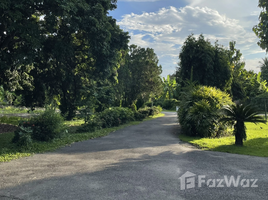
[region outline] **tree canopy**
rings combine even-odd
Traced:
[[[254,32],[259,39],[258,43],[257,43],[264,51],[265,49],[267,53],[268,51],[268,36],[267,38],[268,32],[268,23],[267,25],[268,17],[268,1],[266,0],[259,0],[258,8],[259,6],[262,10],[259,16],[259,24],[254,26],[253,29]]]
[[[214,86],[220,89],[224,90],[230,86],[231,72],[231,68],[229,62],[228,51],[221,46],[217,43],[213,46],[210,41],[206,40],[202,34],[196,39],[193,34],[187,38],[182,47],[181,53],[179,55],[180,60],[179,65],[179,75],[182,80],[189,80],[196,81],[198,84],[210,86]]]
[[[32,88],[22,88],[23,85],[18,81],[13,85],[15,89],[21,89],[25,97],[25,102],[32,103],[43,99],[45,91],[50,93],[50,95],[59,95],[61,102],[62,111],[67,114],[75,110],[76,99],[82,99],[81,88],[85,86],[92,86],[92,80],[99,81],[108,79],[112,80],[116,79],[117,71],[121,57],[121,50],[127,49],[129,37],[127,32],[122,31],[116,23],[115,19],[108,15],[108,11],[116,8],[116,0],[98,0],[94,1],[86,0],[68,0],[64,1],[58,0],[33,0],[27,1],[10,0],[0,3],[1,24],[0,39],[0,61],[1,71],[0,84],[6,88],[10,88],[10,80],[18,80],[19,75],[24,81],[26,78],[32,82],[27,85],[32,84],[35,90],[31,91]]]
[[[162,66],[158,64],[158,59],[156,54],[155,54],[153,49],[149,48],[142,48],[132,44],[129,48],[129,51],[126,55],[125,59],[124,64],[122,64],[118,72],[118,78],[119,84],[117,88],[120,95],[120,100],[122,97],[122,104],[125,106],[129,106],[134,103],[139,99],[149,99],[151,95],[156,95],[162,93],[162,81],[160,75],[162,72]]]

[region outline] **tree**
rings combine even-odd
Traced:
[[[30,87],[32,78],[27,75],[32,68],[32,64],[41,47],[44,36],[40,33],[40,29],[39,18],[42,14],[41,12],[37,12],[37,8],[41,1],[35,0],[9,0],[5,1],[0,1],[0,14],[1,18],[0,29],[0,69],[1,73],[0,80],[0,84],[6,89],[11,91],[15,91],[17,89],[21,89],[25,86]]]
[[[258,8],[259,6],[262,10],[259,16],[259,24],[253,27],[253,30],[256,35],[259,39],[258,43],[257,44],[262,48],[260,49],[266,50],[267,53],[268,51],[268,36],[267,38],[268,32],[268,28],[267,24],[268,16],[267,10],[268,12],[268,1],[266,0],[259,0]]]
[[[182,81],[190,80],[192,76],[192,81],[197,81],[200,85],[214,86],[220,89],[225,90],[230,87],[231,69],[229,62],[228,51],[218,44],[216,42],[214,47],[209,41],[205,39],[201,34],[197,40],[192,33],[185,41],[179,56],[180,60],[179,67],[179,75]]]
[[[261,76],[262,80],[266,80],[267,83],[268,81],[268,59],[266,56],[263,60],[262,58],[263,62],[261,62]]]
[[[84,98],[81,89],[85,87],[93,87],[91,80],[95,80],[94,84],[100,85],[103,80],[115,80],[117,75],[117,71],[121,57],[121,49],[127,49],[127,46],[129,37],[127,32],[123,32],[116,24],[116,20],[108,15],[108,11],[116,8],[116,0],[99,0],[95,1],[83,0],[69,0],[65,1],[57,0],[31,0],[29,1],[9,1],[0,4],[1,6],[0,14],[2,14],[4,21],[1,25],[3,32],[0,33],[1,46],[0,62],[2,70],[11,72],[22,69],[30,63],[33,67],[30,73],[34,78],[34,91],[26,90],[26,99],[29,104],[36,104],[35,101],[39,101],[37,97],[45,97],[44,93],[47,92],[49,96],[54,95],[58,95],[61,103],[60,108],[62,112],[69,120],[73,117],[79,101]],[[8,76],[1,76],[0,84],[7,82]],[[38,102],[39,105],[44,102]]]
[[[226,117],[221,118],[220,121],[223,122],[230,122],[234,124],[234,132],[233,132],[235,136],[235,144],[239,146],[243,146],[243,140],[246,140],[247,136],[246,133],[246,129],[245,122],[260,123],[266,123],[266,119],[265,121],[261,116],[257,115],[260,114],[256,108],[250,105],[236,104],[237,105],[227,106],[222,109],[226,115]]]
[[[155,54],[153,49],[149,48],[142,48],[132,44],[129,48],[129,52],[126,55],[124,63],[118,71],[118,78],[119,84],[117,87],[118,92],[120,95],[120,99],[122,99],[122,106],[129,106],[136,102],[139,98],[148,100],[150,97],[161,93],[162,82],[160,76],[162,69],[161,65],[158,65],[158,59],[156,54]]]
[[[172,79],[172,81],[169,74],[166,79],[163,76],[163,87],[164,91],[163,95],[164,99],[171,99],[176,95],[176,91],[177,85],[175,78]]]

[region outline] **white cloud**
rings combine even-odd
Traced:
[[[245,59],[246,64],[245,69],[250,70],[252,70],[256,73],[260,72],[260,64],[261,66],[260,62],[262,62],[262,58],[256,58],[254,59]]]
[[[246,17],[245,13],[241,16],[234,18],[229,17],[229,11],[223,12],[224,14],[215,9],[212,9],[202,5],[207,1],[213,7],[219,7],[215,0],[189,0],[190,5],[182,8],[168,7],[170,8],[163,8],[156,12],[147,13],[145,12],[139,15],[134,13],[123,16],[123,18],[118,24],[125,30],[131,32],[132,37],[131,42],[140,46],[153,48],[159,57],[164,69],[163,76],[167,75],[166,71],[170,66],[177,67],[173,64],[178,62],[178,56],[180,51],[180,47],[183,43],[185,39],[189,34],[193,33],[197,35],[202,34],[213,42],[219,39],[219,43],[227,46],[230,41],[234,40],[244,56],[255,54],[264,52],[256,45],[258,39],[249,27],[253,27],[257,22],[248,21],[248,22],[242,20]],[[256,17],[256,10],[252,9],[247,15],[247,17]],[[250,64],[251,67],[257,63],[252,60],[247,61],[246,59],[246,64]],[[244,5],[247,0],[243,0],[244,4],[240,7],[244,9]],[[228,4],[226,1],[231,2],[231,0],[227,0],[223,3]],[[242,25],[247,23],[247,26]],[[237,1],[242,2],[242,0]]]

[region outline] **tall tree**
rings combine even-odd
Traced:
[[[253,29],[254,32],[259,39],[258,43],[257,43],[264,51],[265,49],[267,53],[268,51],[268,36],[267,38],[268,32],[268,28],[267,24],[268,16],[268,1],[266,0],[259,0],[258,8],[259,6],[262,10],[259,16],[259,24],[254,26]]]
[[[162,81],[160,75],[162,73],[162,69],[161,65],[158,65],[158,59],[156,54],[155,54],[153,49],[149,48],[142,48],[132,44],[129,48],[129,52],[126,55],[124,64],[120,68],[118,72],[118,82],[119,80],[118,90],[123,101],[123,106],[129,106],[137,101],[139,98],[144,99],[148,99],[150,96],[160,94],[162,90],[161,91]]]
[[[61,104],[60,108],[63,114],[66,114],[69,119],[73,117],[77,107],[77,103],[83,96],[81,92],[82,87],[92,87],[92,81],[101,82],[107,79],[111,80],[116,79],[117,71],[121,57],[120,49],[127,49],[127,45],[129,37],[127,33],[122,31],[116,24],[116,20],[108,15],[108,11],[112,10],[116,8],[116,0],[68,0],[64,1],[58,0],[34,0],[26,1],[22,1],[8,1],[5,3],[1,2],[1,13],[5,22],[0,24],[3,30],[0,34],[1,46],[1,70],[12,71],[20,69],[25,65],[32,64],[34,67],[30,74],[35,78],[34,84],[35,90],[27,92],[28,102],[33,102],[36,95],[43,96],[37,92],[43,91],[43,85],[49,91],[51,95],[59,95]],[[0,84],[5,83],[7,76],[1,76]]]
[[[228,53],[224,48],[216,43],[214,47],[208,40],[205,40],[204,36],[201,34],[197,40],[192,33],[185,41],[179,56],[180,60],[179,67],[179,75],[182,81],[193,79],[191,81],[197,81],[200,85],[214,86],[220,89],[225,90],[230,87],[231,72],[231,68],[229,64]]]

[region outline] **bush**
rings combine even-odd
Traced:
[[[106,109],[105,110],[92,116],[90,120],[84,125],[80,128],[79,127],[78,132],[92,132],[101,128],[107,128],[122,125],[120,124],[124,124],[130,121],[134,121],[135,120],[134,113],[131,109],[127,108],[119,107],[114,107]]]
[[[32,131],[33,133],[32,127],[28,127],[20,126],[19,127],[14,133],[15,135],[12,141],[12,142],[17,144],[17,146],[23,147],[27,149],[31,147],[32,143]]]
[[[165,99],[162,104],[162,106],[164,109],[171,110],[175,110],[176,108],[177,105],[178,107],[179,101],[175,99]]]
[[[64,120],[60,113],[57,113],[53,110],[46,110],[45,112],[36,117],[32,118],[28,121],[23,121],[19,123],[20,128],[19,130],[15,132],[15,137],[13,138],[13,142],[18,144],[21,138],[20,136],[26,134],[19,134],[25,130],[23,129],[28,130],[30,127],[32,131],[30,135],[33,140],[42,141],[48,141],[61,136],[66,130],[66,128],[64,125]]]
[[[138,112],[146,117],[147,117],[159,114],[162,110],[163,109],[159,106],[155,107],[157,106],[152,106],[154,107],[147,107],[139,109]]]
[[[182,129],[185,134],[190,136],[209,137],[213,137],[223,135],[226,131],[226,126],[219,122],[219,120],[223,114],[219,111],[224,105],[228,105],[232,104],[231,97],[230,99],[229,95],[217,89],[212,87],[202,86],[198,86],[185,93],[184,98],[180,104],[180,108],[178,112],[179,121]]]
[[[134,115],[136,121],[141,121],[145,119],[146,117],[146,115],[142,114],[139,112],[135,112]]]
[[[99,117],[98,115],[91,115],[91,116],[87,122],[83,125],[77,129],[77,132],[93,132],[102,128],[103,123]]]

